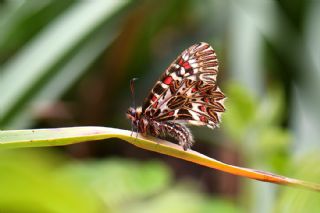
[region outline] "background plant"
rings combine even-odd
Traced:
[[[317,1],[205,1],[201,3],[192,0],[184,1],[39,1],[0,1],[0,129],[11,129],[94,125],[109,126],[130,129],[130,125],[124,116],[125,109],[131,104],[128,82],[133,77],[140,78],[136,85],[137,103],[141,102],[153,83],[170,62],[185,48],[196,42],[203,41],[209,42],[217,51],[221,66],[219,80],[228,98],[228,109],[220,129],[213,131],[203,128],[193,128],[197,142],[194,149],[228,163],[266,170],[289,176],[319,182],[319,117],[320,43],[319,13],[320,5]],[[0,151],[0,162],[0,208],[9,211],[37,211],[68,212],[72,209],[85,212],[146,211],[179,211],[194,212],[214,210],[222,212],[286,212],[314,212],[320,209],[319,195],[315,193],[244,180],[173,159],[140,150],[123,143],[104,143],[99,142],[52,149],[28,149],[12,151]],[[110,182],[120,190],[111,190]]]

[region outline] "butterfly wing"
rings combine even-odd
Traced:
[[[224,110],[223,101],[225,97],[216,84],[216,78],[218,71],[218,62],[215,52],[211,46],[203,42],[190,47],[181,54],[177,58],[168,68],[157,82],[144,102],[142,109],[146,116],[158,121],[165,121],[174,120],[178,122],[188,123],[196,125],[206,125],[210,127],[215,127],[219,123],[221,114]]]
[[[164,103],[162,108],[160,108],[160,113],[156,114],[153,119],[160,121],[166,121],[173,120],[177,122],[190,124],[197,125],[206,125],[211,128],[213,128],[219,124],[221,115],[225,110],[223,103],[225,98],[224,94],[220,90],[216,85],[210,84],[205,84],[200,80],[186,90],[180,95],[171,97],[166,103]],[[185,83],[186,87],[189,83]]]

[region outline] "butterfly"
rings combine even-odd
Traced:
[[[148,134],[159,138],[170,137],[178,141],[185,151],[191,148],[194,142],[193,136],[190,131],[186,126],[186,124],[201,126],[206,126],[213,129],[218,126],[221,120],[221,115],[225,110],[224,104],[225,96],[217,85],[216,79],[218,72],[218,62],[216,54],[213,48],[204,42],[193,45],[184,51],[173,61],[153,87],[142,106],[136,108],[130,107],[125,115],[130,119],[133,127],[136,131],[144,135]]]

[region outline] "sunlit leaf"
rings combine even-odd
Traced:
[[[125,130],[103,127],[71,127],[69,128],[41,129],[0,131],[0,148],[37,147],[50,146],[67,145],[87,141],[91,141],[112,138],[119,138],[128,142],[138,147],[148,150],[171,156],[195,163],[204,166],[226,172],[232,174],[249,178],[261,181],[274,183],[284,185],[289,185],[303,187],[314,190],[320,191],[320,185],[286,177],[277,175],[267,172],[246,168],[230,165],[219,161],[192,150],[184,151],[181,146],[170,142],[151,137],[144,137],[140,134],[135,137],[132,132]]]
[[[2,96],[0,100],[1,114],[0,126],[8,128],[13,127],[25,127],[31,121],[32,113],[31,102],[52,101],[59,96],[74,83],[86,69],[109,44],[117,31],[115,27],[107,34],[101,34],[106,31],[100,31],[97,35],[97,29],[103,29],[102,27],[108,19],[123,7],[127,1],[77,1],[71,8],[66,11],[51,23],[25,47],[14,57],[9,60],[6,64],[2,66],[1,87],[1,91],[7,91]],[[23,78],[20,77],[23,72]]]

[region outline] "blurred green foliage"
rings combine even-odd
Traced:
[[[73,1],[5,0],[0,2],[0,129],[34,128],[91,125],[102,125],[130,129],[130,124],[123,115],[131,101],[128,83],[131,78],[138,77],[136,85],[137,102],[141,103],[147,92],[169,63],[184,49],[196,42],[205,41],[213,45],[220,61],[219,83],[227,96],[227,109],[220,130],[194,128],[197,143],[194,148],[227,162],[279,173],[288,176],[320,182],[319,166],[320,110],[319,90],[320,74],[320,52],[319,1],[301,1],[207,0],[199,2],[194,0],[152,1]],[[0,212],[215,212],[319,212],[320,197],[316,193],[248,181],[240,182],[227,176],[166,158],[160,159],[123,145],[104,145],[100,143],[91,145],[82,144],[58,150],[32,149],[0,152]]]
[[[43,149],[37,150],[20,150],[1,152],[0,159],[0,179],[1,185],[0,206],[2,212],[151,212],[175,212],[179,211],[190,212],[204,212],[211,211],[236,212],[235,206],[229,202],[218,199],[201,194],[195,182],[193,181],[174,182],[173,177],[167,166],[158,161],[140,162],[132,160],[113,158],[106,160],[96,161],[90,160],[81,162],[68,159],[56,153]]]

